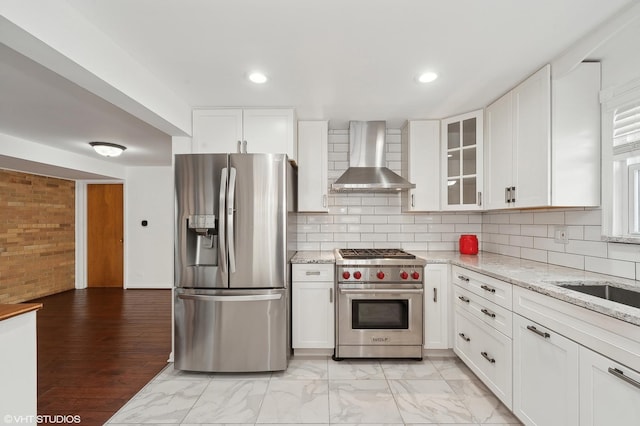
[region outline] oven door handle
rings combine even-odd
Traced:
[[[372,294],[376,293],[395,294],[399,295],[408,294],[423,294],[423,289],[344,289],[340,288],[338,292],[345,294]]]

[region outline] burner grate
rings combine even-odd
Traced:
[[[399,249],[340,249],[339,252],[343,259],[415,259],[416,256]]]

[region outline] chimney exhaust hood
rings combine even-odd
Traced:
[[[385,141],[386,135],[386,121],[351,121],[349,129],[349,167],[332,185],[332,191],[343,192],[389,192],[406,190],[415,188],[415,185],[395,173],[386,167]]]

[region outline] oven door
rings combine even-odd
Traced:
[[[396,288],[339,288],[338,303],[338,345],[423,345],[423,288],[400,289]]]

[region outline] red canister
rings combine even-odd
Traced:
[[[470,234],[464,234],[460,236],[459,243],[459,250],[461,254],[472,254],[474,255],[478,253],[478,240],[476,235]]]

